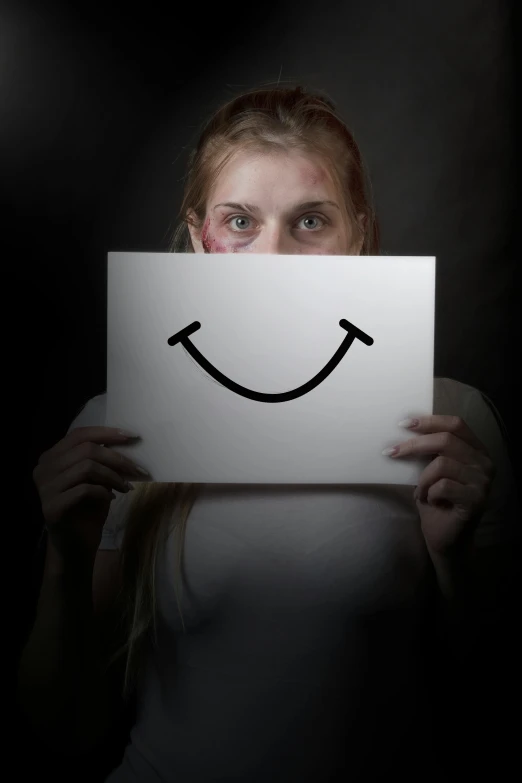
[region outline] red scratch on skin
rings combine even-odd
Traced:
[[[205,223],[202,231],[201,240],[203,248],[205,253],[227,253],[227,247],[210,234],[210,218],[208,218]]]
[[[202,235],[201,239],[204,252],[209,254],[211,251],[210,242],[209,244],[208,238],[210,219],[207,219],[205,223],[202,231]]]
[[[211,235],[210,230],[210,225],[211,221],[209,217],[205,222],[202,230],[201,239],[202,246],[205,253],[236,253],[240,248],[235,247],[232,243],[225,242]]]

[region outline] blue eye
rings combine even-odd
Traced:
[[[241,226],[237,224],[237,221],[242,221],[243,223],[247,222],[247,223],[251,222],[249,218],[245,216],[235,216],[229,220],[229,225],[230,223],[233,230],[240,231],[244,230],[250,226],[246,225]],[[236,223],[235,227],[231,224]]]
[[[304,221],[315,221],[319,221],[322,223],[324,223],[320,217],[316,216],[306,216],[302,218],[301,218],[299,222]],[[313,230],[315,228],[317,228],[317,224],[316,226],[312,226],[308,225],[306,228]]]
[[[251,227],[251,220],[248,216],[234,216],[228,219],[227,223],[232,230],[236,232],[241,232],[247,230]],[[303,217],[298,221],[298,225],[304,221],[307,221],[307,226],[305,223],[305,229],[312,231],[322,227],[326,222],[320,217],[316,215],[309,215]]]

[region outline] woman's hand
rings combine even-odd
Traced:
[[[395,458],[435,456],[421,474],[414,496],[421,520],[422,531],[430,554],[437,558],[446,558],[451,554],[464,533],[477,522],[484,510],[492,480],[495,474],[495,468],[484,445],[459,416],[432,415],[408,420],[400,424],[421,435],[394,447],[396,451],[384,450],[386,455]]]
[[[85,555],[94,558],[100,542],[103,527],[112,501],[115,497],[113,489],[126,494],[132,487],[125,477],[137,479],[149,477],[147,472],[125,456],[111,450],[108,446],[125,444],[138,437],[114,428],[90,426],[72,429],[66,436],[50,449],[42,454],[33,472],[33,479],[38,491],[50,540],[61,556],[67,556],[71,553]]]

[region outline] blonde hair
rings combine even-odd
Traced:
[[[190,154],[178,224],[169,243],[170,252],[194,252],[188,227],[189,223],[200,230],[204,222],[208,197],[222,169],[237,150],[278,151],[297,149],[309,154],[318,154],[326,160],[344,206],[346,218],[362,240],[361,254],[377,255],[379,251],[379,233],[371,198],[371,190],[359,149],[351,132],[336,112],[334,104],[326,97],[308,92],[301,87],[277,87],[258,88],[235,97],[220,107],[205,124],[196,147]],[[171,532],[177,535],[178,558],[175,591],[184,631],[186,631],[181,609],[181,593],[183,570],[183,545],[187,520],[199,490],[198,484],[137,484],[126,523],[121,550],[123,619],[125,626],[125,644],[117,654],[126,653],[124,694],[129,695],[135,683],[147,645],[156,643],[156,566],[159,554]]]

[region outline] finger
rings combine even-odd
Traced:
[[[487,456],[453,434],[445,432],[417,436],[393,448],[397,451],[387,454],[393,458],[416,457],[431,455],[442,455],[469,465],[477,465],[487,474],[492,473],[492,461]]]
[[[85,460],[72,466],[66,470],[60,473],[52,480],[42,488],[42,495],[47,496],[54,494],[62,494],[75,486],[87,484],[100,485],[112,491],[114,489],[122,493],[126,493],[133,488],[131,484],[123,478],[114,470],[92,460]]]
[[[479,507],[481,501],[482,495],[475,485],[464,485],[447,478],[443,478],[430,487],[427,496],[427,501],[430,505],[445,504],[450,504],[460,511],[463,518],[472,518],[475,508]]]
[[[483,471],[473,466],[465,464],[444,456],[438,456],[428,464],[419,477],[416,494],[419,500],[425,501],[430,487],[444,477],[465,485],[474,484],[485,488],[489,481]]]
[[[55,456],[53,460],[48,460],[37,466],[34,472],[34,477],[37,483],[44,481],[47,477],[51,478],[80,462],[91,460],[104,465],[119,473],[142,479],[151,477],[147,470],[127,457],[117,452],[96,443],[84,442],[63,453]]]
[[[423,434],[447,432],[456,436],[467,443],[475,449],[487,455],[487,450],[484,444],[475,434],[461,417],[457,416],[433,414],[404,420],[401,425],[410,430]]]
[[[49,501],[42,503],[42,508],[46,519],[51,522],[61,517],[63,513],[68,511],[80,502],[88,500],[93,501],[110,503],[115,497],[114,493],[102,486],[91,484],[83,484],[76,486],[57,496],[53,496]]]
[[[40,458],[39,463],[43,462],[65,453],[70,449],[84,442],[91,442],[100,444],[115,445],[120,445],[139,438],[140,436],[134,433],[120,429],[102,426],[93,426],[91,427],[81,427],[72,429],[68,434],[50,449],[43,453]]]

